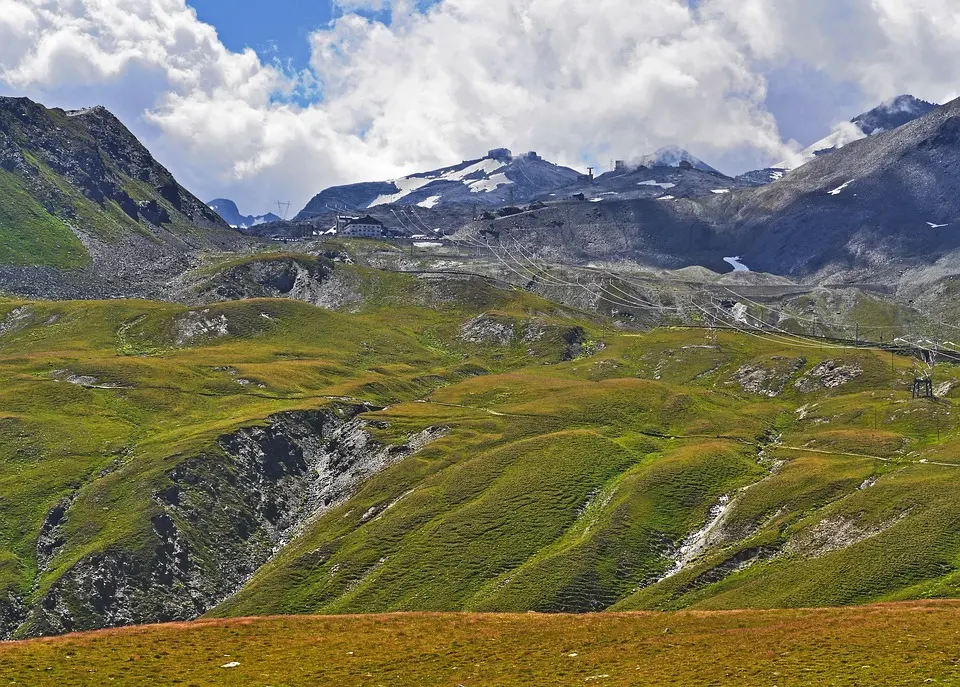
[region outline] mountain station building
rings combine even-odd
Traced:
[[[384,233],[384,227],[383,223],[368,215],[363,217],[349,220],[342,227],[339,234],[345,237],[354,237],[377,238],[382,237]]]

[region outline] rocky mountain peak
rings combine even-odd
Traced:
[[[791,170],[808,163],[818,157],[832,153],[860,139],[897,128],[928,114],[939,106],[908,95],[900,95],[840,125],[829,135],[801,151],[790,158],[775,165],[775,169]]]
[[[70,111],[46,108],[26,98],[1,98],[0,103],[0,167],[28,182],[34,195],[50,213],[63,219],[75,219],[82,213],[76,198],[81,197],[105,210],[113,202],[132,220],[168,224],[178,215],[183,221],[212,228],[225,227],[219,217],[177,183],[168,170],[162,166],[118,118],[102,106]]]
[[[854,118],[851,123],[855,124],[866,135],[870,135],[899,127],[927,114],[938,106],[936,104],[921,100],[911,95],[900,95],[885,102],[873,109]]]
[[[662,147],[651,154],[643,155],[636,164],[648,167],[687,167],[711,173],[720,173],[686,150],[678,146],[672,145]]]
[[[242,215],[236,203],[230,199],[222,198],[217,198],[206,204],[225,221],[233,227],[239,229],[248,229],[263,224],[280,221],[280,217],[272,213],[268,213],[261,215]]]

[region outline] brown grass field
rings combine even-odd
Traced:
[[[851,685],[871,686],[960,684],[960,602],[916,602],[838,609],[573,615],[406,614],[359,616],[307,616],[207,621],[113,630],[0,645],[0,685],[126,685],[393,686],[601,685],[606,686],[734,686]]]

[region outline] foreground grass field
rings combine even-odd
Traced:
[[[952,685],[960,683],[960,602],[929,602],[840,609],[805,610],[571,615],[404,614],[387,616],[285,617],[202,622],[107,631],[61,638],[0,645],[0,683],[65,687],[71,685],[178,685],[196,687],[219,685],[422,687],[442,686],[485,687],[527,685],[681,686],[686,687],[735,685],[739,687]]]

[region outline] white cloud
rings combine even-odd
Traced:
[[[366,144],[390,150],[399,165],[431,157],[447,159],[494,144],[533,148],[570,162],[581,162],[581,150],[597,156],[635,156],[664,143],[685,143],[706,156],[741,144],[773,152],[780,146],[773,119],[761,108],[766,86],[730,42],[708,25],[698,24],[685,5],[675,0],[560,0],[448,0],[425,15],[395,9],[391,28],[354,16],[343,17],[332,30],[314,34],[314,67],[329,98],[328,107],[337,122],[364,124]]]
[[[943,102],[957,97],[956,72],[960,62],[960,5],[954,0],[779,0],[708,0],[703,9],[704,21],[725,25],[754,57],[773,62],[794,59],[827,72],[834,80],[852,82],[861,88],[871,105],[892,96],[908,92],[925,99]]]
[[[249,51],[232,53],[182,0],[0,0],[0,81],[5,89],[66,106],[88,105],[92,96],[120,113],[187,185],[204,196],[235,196],[244,212],[264,212],[277,197],[300,204],[329,184],[385,178],[450,163],[500,145],[536,151],[566,164],[638,156],[666,144],[681,144],[705,160],[784,157],[788,151],[765,104],[764,68],[796,59],[859,86],[872,98],[881,99],[902,91],[941,101],[954,93],[953,79],[960,61],[960,21],[954,0],[703,0],[695,10],[680,0],[442,0],[423,13],[415,0],[338,0],[343,14],[332,26],[311,36],[314,55],[309,72],[294,75]],[[325,98],[312,106],[297,106],[282,96],[316,87]],[[386,25],[355,14],[354,10],[391,12],[392,22]]]
[[[766,85],[731,42],[709,25],[700,24],[684,3],[671,0],[601,0],[588,4],[573,0],[446,0],[423,15],[411,3],[393,2],[390,26],[349,13],[313,37],[313,71],[326,98],[321,105],[302,109],[235,98],[225,110],[222,97],[170,97],[152,112],[150,119],[202,159],[215,159],[230,141],[231,174],[236,178],[283,178],[298,202],[326,185],[345,180],[379,179],[454,162],[501,145],[520,150],[534,149],[559,162],[578,166],[586,160],[635,157],[666,143],[684,144],[708,159],[733,148],[750,148],[770,157],[784,151],[773,119],[762,107]]]

